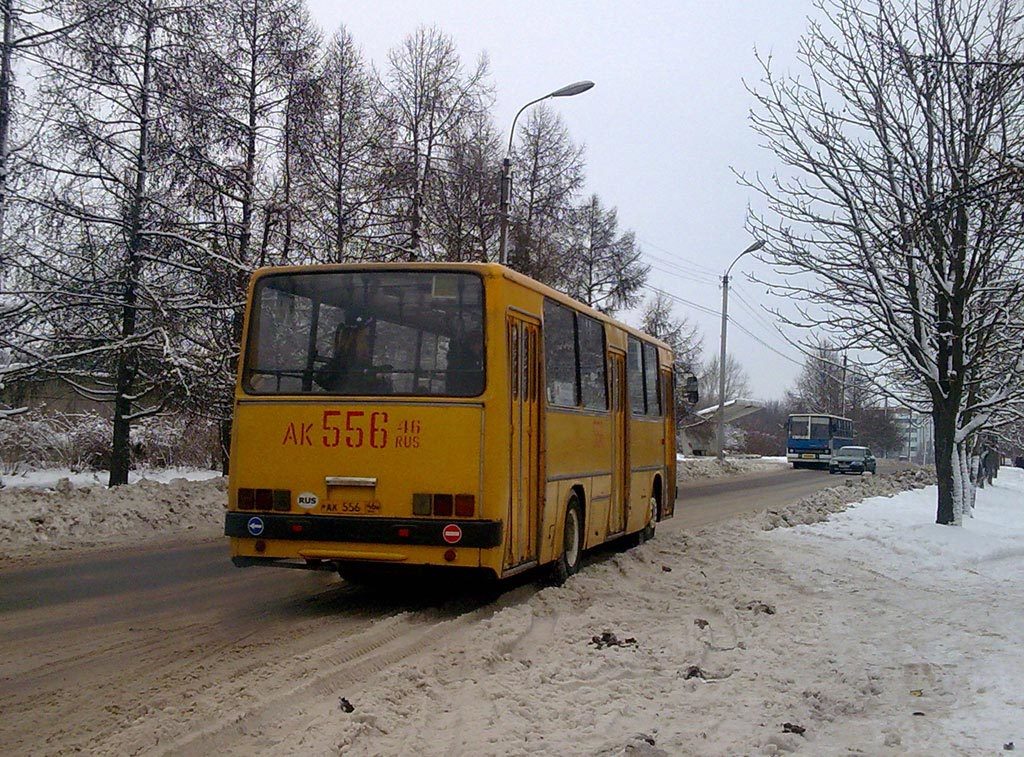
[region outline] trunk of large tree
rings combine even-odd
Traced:
[[[138,281],[141,273],[142,227],[143,206],[147,189],[150,125],[149,113],[152,76],[152,41],[154,29],[154,13],[152,3],[148,3],[145,12],[145,32],[139,118],[139,138],[135,160],[135,185],[128,212],[128,226],[129,234],[124,282],[122,288],[122,308],[121,335],[123,343],[117,357],[116,380],[109,487],[127,484],[131,461],[130,432],[134,387],[138,363],[138,346],[130,344],[137,330]]]
[[[10,124],[12,115],[11,110],[10,95],[13,84],[12,58],[13,54],[13,17],[14,13],[13,0],[0,0],[0,8],[3,14],[3,24],[2,41],[0,41],[0,290],[4,282],[2,277],[5,264],[5,255],[2,242],[3,237],[5,213],[8,200],[9,164],[8,166]]]
[[[131,463],[130,433],[132,404],[130,398],[135,373],[132,356],[133,348],[122,350],[118,358],[116,385],[116,395],[114,405],[113,430],[109,479],[107,484],[112,487],[127,484]],[[125,309],[126,325],[129,320],[134,330],[134,307],[126,304]]]
[[[954,525],[955,515],[954,503],[956,486],[953,467],[954,462],[956,425],[956,410],[945,403],[935,403],[933,407],[935,465],[938,488],[938,499],[936,523],[944,525]]]

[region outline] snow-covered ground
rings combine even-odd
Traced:
[[[977,515],[961,529],[934,525],[935,487],[869,499],[820,523],[775,531],[763,515],[737,519],[688,534],[669,531],[643,547],[598,561],[561,586],[501,600],[494,614],[477,623],[441,622],[430,649],[343,691],[344,703],[334,697],[305,709],[302,733],[261,729],[259,738],[276,753],[418,754],[780,754],[996,754],[1012,741],[1024,747],[1024,637],[1024,470],[1003,469],[995,486],[979,492]]]
[[[241,701],[235,681],[227,680],[166,704],[166,714],[202,712],[207,720],[249,723],[237,738],[251,740],[243,751],[280,754],[751,754],[995,754],[1012,741],[1024,745],[1024,617],[1024,471],[1004,467],[995,485],[979,492],[976,515],[960,529],[934,525],[935,487],[868,499],[837,514],[842,504],[862,491],[894,491],[919,473],[837,480],[837,487],[776,511],[742,517],[690,532],[665,523],[654,541],[626,553],[600,555],[562,587],[523,587],[466,616],[442,612],[410,656],[351,679],[317,678],[361,645],[360,638],[345,636],[282,663],[285,686],[309,695],[262,701],[264,686],[248,686]],[[224,478],[210,481],[147,482],[109,490],[103,487],[0,490],[0,555],[41,547],[40,539],[66,546],[141,533],[167,534],[184,525],[216,536],[223,512]],[[376,645],[428,620],[418,611],[380,618],[372,629]],[[297,709],[297,718],[266,717],[287,704]]]

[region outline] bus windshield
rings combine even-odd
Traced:
[[[829,439],[831,436],[830,417],[812,416],[810,420],[810,438],[815,439]]]
[[[270,275],[260,279],[253,297],[243,378],[244,391],[256,394],[280,394],[477,396],[484,388],[483,281],[473,272],[380,271],[339,271]]]
[[[809,419],[808,416],[791,416],[789,420],[789,435],[791,438],[804,439],[810,438],[808,430]]]

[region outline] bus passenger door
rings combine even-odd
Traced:
[[[539,418],[540,400],[539,341],[540,321],[518,314],[507,316],[508,366],[510,406],[510,498],[506,522],[507,537],[504,567],[508,569],[538,559],[537,551],[540,501],[539,462]]]
[[[610,395],[612,415],[612,459],[611,464],[612,480],[608,527],[607,531],[609,535],[622,533],[626,527],[629,464],[627,439],[628,435],[628,425],[626,421],[626,409],[628,405],[625,371],[625,354],[615,351],[610,351]]]

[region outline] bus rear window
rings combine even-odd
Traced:
[[[482,280],[476,274],[426,271],[359,271],[269,275],[258,281],[251,307],[243,386],[247,392],[260,394],[479,396],[484,386],[483,293]]]

